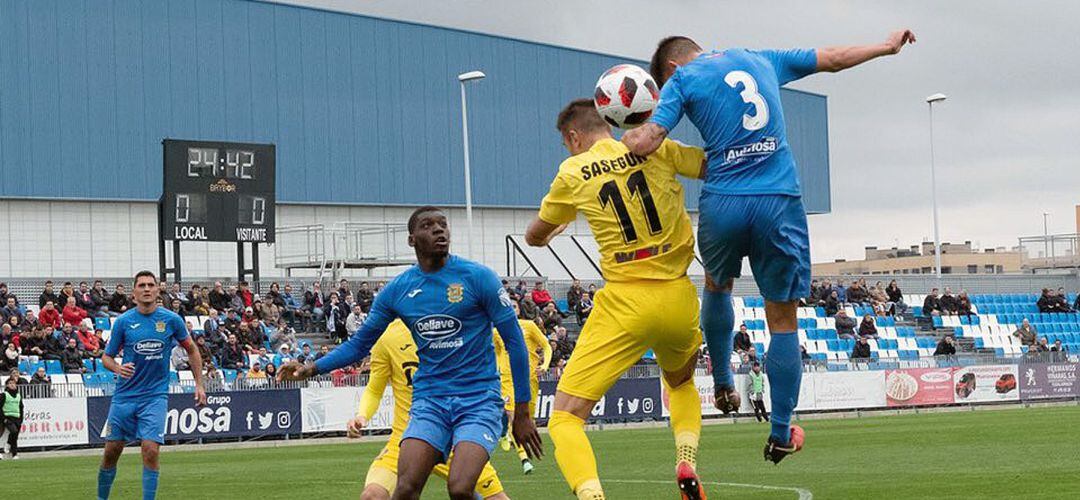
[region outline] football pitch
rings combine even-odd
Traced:
[[[713,425],[704,427],[699,458],[699,470],[711,498],[786,499],[885,498],[1074,498],[1080,487],[1080,429],[1080,405],[803,421],[807,434],[806,450],[776,466],[764,462],[760,452],[768,429],[766,424]],[[358,499],[366,469],[383,444],[367,442],[253,448],[166,450],[163,454],[159,499]],[[678,499],[673,480],[672,441],[668,428],[610,428],[588,432],[600,462],[600,471],[609,499]],[[6,498],[65,499],[92,497],[95,490],[98,456],[71,456],[0,462]],[[517,499],[572,498],[555,465],[549,438],[545,435],[546,455],[532,475],[523,476],[515,453],[497,450],[494,461],[510,497]],[[140,467],[137,448],[127,448],[113,490],[113,498],[140,498]],[[444,482],[433,477],[424,494],[425,499],[446,498]]]

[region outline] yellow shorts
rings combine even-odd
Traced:
[[[640,360],[648,349],[653,349],[658,363],[664,371],[675,371],[681,369],[696,355],[702,343],[699,321],[700,307],[696,289],[689,279],[684,277],[676,280],[651,282],[609,283],[597,293],[592,311],[580,335],[576,346],[557,387],[558,391],[590,400],[599,400],[625,371]]]
[[[508,412],[513,412],[515,408],[514,393],[511,376],[501,377],[500,380],[501,388],[501,392],[504,402],[504,409]],[[530,378],[530,386],[531,396],[529,405],[530,415],[535,416],[536,399],[539,392],[539,383],[538,378],[535,374],[535,368],[530,368],[533,372]]]
[[[396,439],[392,438],[391,443],[386,445],[369,467],[365,481],[365,486],[373,484],[379,485],[392,495],[396,486],[397,478],[397,465],[400,448]],[[484,467],[477,481],[476,491],[483,499],[503,492],[503,488],[494,467],[488,462]],[[438,464],[432,472],[445,480],[449,473],[449,466],[445,464]]]

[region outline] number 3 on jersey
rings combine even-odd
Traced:
[[[749,74],[743,71],[731,71],[725,77],[725,82],[735,90],[741,82],[743,86],[740,96],[744,102],[754,106],[754,115],[743,114],[743,127],[747,130],[752,131],[761,129],[768,123],[769,117],[769,109],[767,104],[762,95],[758,93],[758,89],[755,79]]]
[[[613,207],[615,214],[619,221],[624,241],[629,244],[638,241],[637,232],[615,179],[604,183],[599,191],[599,199],[602,207],[606,209],[609,204]],[[627,190],[632,198],[636,196],[640,199],[650,234],[655,235],[661,233],[663,229],[653,198],[643,171],[639,170],[628,177],[626,182]]]

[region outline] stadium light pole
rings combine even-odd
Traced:
[[[941,254],[939,230],[939,223],[937,199],[936,178],[934,156],[933,119],[933,107],[934,103],[946,100],[947,96],[940,93],[936,93],[925,98],[929,108],[930,156],[932,191],[933,221],[935,257],[935,272],[939,287],[941,278]]]
[[[1050,242],[1048,234],[1048,217],[1049,213],[1044,211],[1042,214],[1044,221],[1044,259],[1048,259],[1050,256],[1050,250],[1049,244]]]
[[[468,230],[468,239],[467,254],[469,259],[473,259],[473,244],[474,234],[472,208],[471,180],[469,146],[467,115],[466,83],[472,81],[483,79],[486,75],[480,71],[471,71],[457,75],[460,84],[461,94],[462,125],[463,137],[465,192],[466,211]]]

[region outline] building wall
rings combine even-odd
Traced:
[[[927,274],[926,269],[932,274],[935,264],[934,255],[921,255],[917,256],[885,259],[822,263],[812,264],[812,275],[820,276],[870,274]],[[977,274],[1016,273],[1021,272],[1022,254],[1018,252],[994,252],[990,253],[942,253],[942,264],[943,274],[947,271],[951,274],[969,274],[969,266],[977,266]],[[994,266],[994,273],[989,273],[986,266]]]
[[[161,189],[161,140],[167,138],[276,143],[278,200],[284,202],[360,205],[463,204],[463,183],[460,94],[456,74],[477,68],[486,72],[489,78],[469,85],[469,105],[475,202],[481,206],[536,207],[564,154],[554,127],[555,115],[569,99],[590,95],[597,76],[615,63],[641,61],[449,29],[249,0],[117,0],[103,3],[71,0],[0,0],[0,180],[0,198],[157,200]],[[801,92],[783,91],[791,143],[800,164],[809,212],[829,211],[826,98]],[[685,122],[674,136],[695,143],[696,135]],[[696,207],[698,183],[688,183],[689,205]]]
[[[142,269],[158,270],[157,209],[153,202],[103,202],[0,200],[0,278],[85,277],[126,277]],[[522,235],[536,213],[535,209],[507,209],[482,208],[474,210],[474,224],[477,240],[474,246],[475,258],[501,273],[505,272],[506,254],[504,240],[507,234]],[[332,225],[343,222],[362,222],[404,225],[413,208],[402,207],[278,205],[276,215],[281,227],[311,224]],[[182,242],[182,275],[192,277],[236,277],[236,245],[232,243]],[[467,246],[467,227],[464,209],[448,209],[455,253],[465,255]],[[285,271],[274,267],[274,245],[261,245],[260,250],[261,274],[266,277],[284,276]],[[569,228],[567,234],[589,234],[587,226],[580,221]],[[395,243],[401,251],[408,252],[403,234]],[[373,275],[397,274],[395,269],[376,270]],[[355,276],[365,275],[364,271],[350,270],[345,274]],[[310,270],[295,275],[312,275]]]

